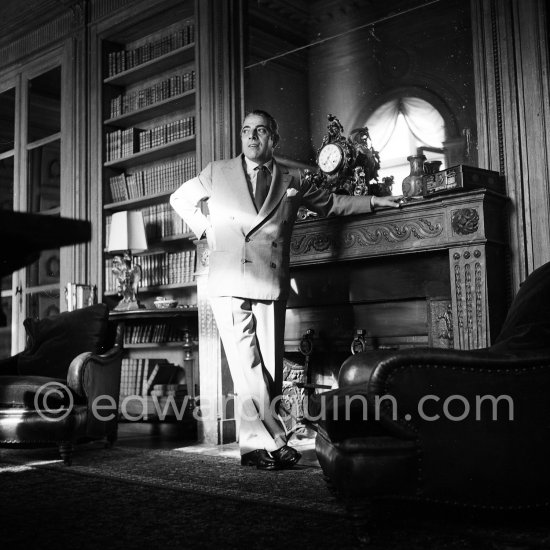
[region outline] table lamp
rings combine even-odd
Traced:
[[[114,254],[112,271],[117,277],[119,285],[118,293],[123,298],[113,310],[118,311],[129,311],[141,308],[137,299],[137,291],[141,277],[141,266],[133,262],[133,254],[147,250],[147,243],[143,218],[141,211],[121,211],[113,214],[111,218],[110,230],[107,251]]]

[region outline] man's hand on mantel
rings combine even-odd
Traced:
[[[371,203],[374,209],[384,207],[400,208],[401,204],[400,202],[404,196],[400,195],[398,196],[384,196],[382,197],[372,196]]]

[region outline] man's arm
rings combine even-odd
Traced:
[[[368,196],[361,196],[337,195],[329,192],[325,189],[320,189],[312,181],[306,183],[302,178],[301,188],[303,195],[303,201],[305,206],[309,209],[323,216],[357,214],[371,212],[376,208],[381,207],[391,207],[398,208],[400,205],[398,201],[403,197],[399,196],[391,196],[379,197],[367,195]]]
[[[200,175],[187,181],[178,188],[170,197],[170,203],[172,207],[187,224],[197,237],[201,238],[210,225],[208,218],[201,212],[200,203],[209,198],[209,191],[211,187],[209,177],[209,165]]]

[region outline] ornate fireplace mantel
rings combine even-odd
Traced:
[[[504,259],[506,238],[505,217],[506,197],[485,189],[435,197],[405,204],[401,209],[386,209],[362,216],[311,219],[296,223],[291,242],[291,267],[382,257],[390,259],[399,255],[435,252],[448,253],[452,309],[454,349],[473,349],[489,346],[491,337],[498,333],[504,312],[506,289],[504,273]]]

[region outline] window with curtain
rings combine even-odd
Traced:
[[[437,109],[426,100],[416,97],[399,97],[385,103],[375,110],[366,123],[375,149],[379,151],[381,161],[380,178],[393,175],[395,183],[392,190],[393,194],[397,195],[401,194],[401,181],[410,173],[410,166],[407,157],[414,154],[422,153],[430,160],[442,160],[441,168],[445,168],[445,158],[443,146],[446,136],[444,119]]]

